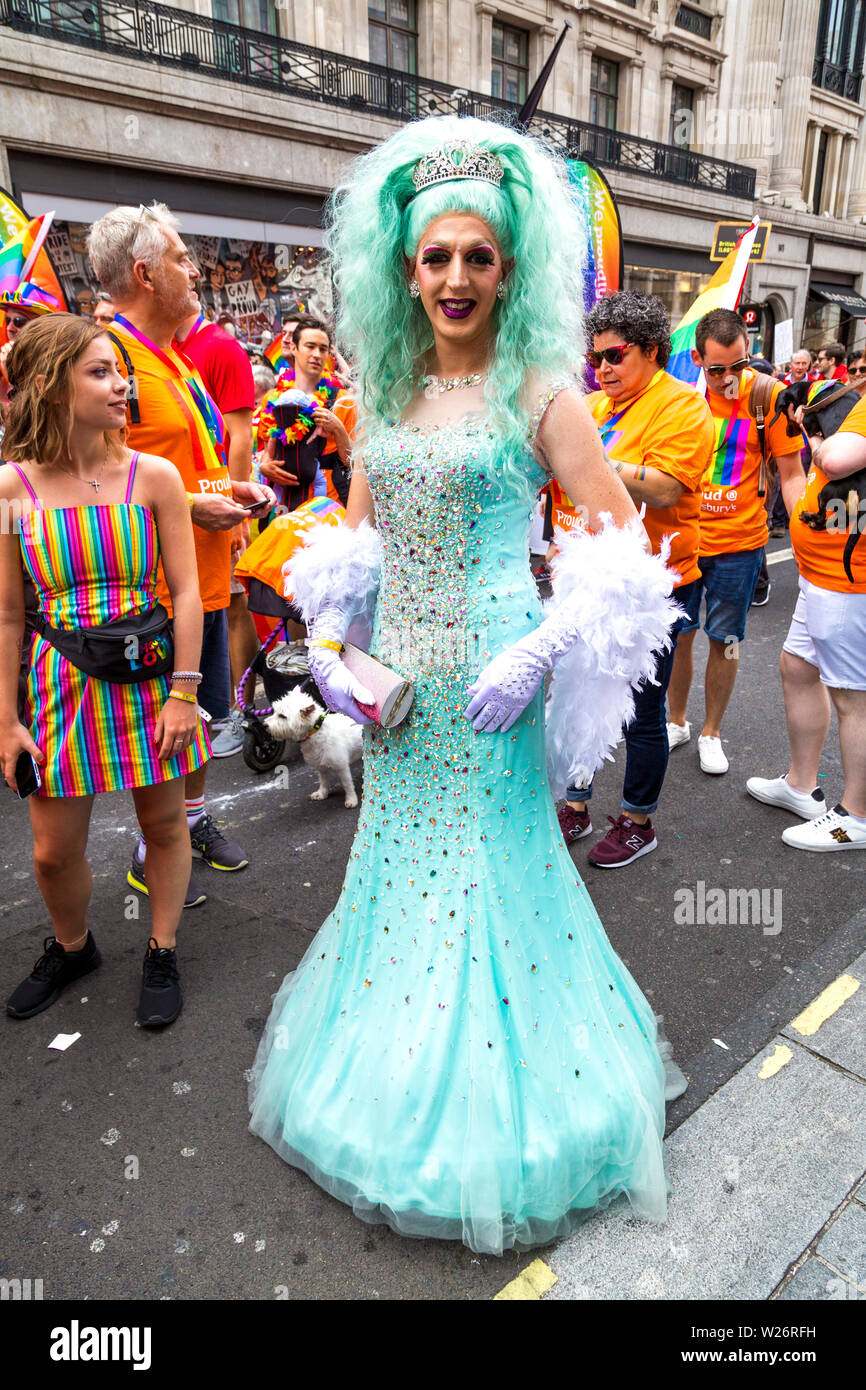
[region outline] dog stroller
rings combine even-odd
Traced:
[[[277,516],[239,558],[234,575],[247,589],[249,610],[256,617],[276,620],[276,625],[265,639],[239,683],[236,699],[244,721],[243,757],[248,767],[257,772],[268,771],[277,765],[286,755],[286,740],[274,740],[264,721],[272,712],[274,703],[291,689],[306,684],[318,700],[321,696],[310,674],[305,641],[292,638],[287,623],[301,623],[301,615],[283,595],[282,566],[302,542],[306,532],[315,524],[339,525],[345,515],[343,508],[329,497],[312,498],[293,512]],[[267,703],[257,710],[245,702],[243,692],[250,676],[261,677]]]
[[[238,706],[243,717],[244,737],[242,753],[245,762],[250,769],[257,772],[270,771],[285,758],[287,741],[274,739],[264,721],[273,711],[274,703],[293,688],[304,685],[321,701],[321,697],[310,673],[306,645],[303,640],[291,640],[286,632],[285,620],[281,620],[261,646],[240,682],[237,694]],[[243,691],[250,675],[261,678],[264,687],[266,704],[256,709],[244,702]]]

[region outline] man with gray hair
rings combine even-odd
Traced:
[[[276,500],[268,487],[232,479],[228,469],[223,421],[196,368],[172,346],[176,329],[200,307],[196,289],[199,273],[180,235],[178,221],[164,204],[153,203],[150,208],[119,207],[92,224],[88,238],[88,250],[96,275],[118,310],[110,330],[120,366],[129,383],[127,444],[135,450],[168,458],[182,474],[192,514],[204,629],[197,699],[214,721],[227,718],[231,701],[227,613],[230,597],[230,531],[249,516],[264,515]],[[241,847],[225,839],[204,809],[205,767],[186,778],[186,808],[194,855],[216,868],[237,871],[249,863]],[[144,841],[140,838],[127,879],[134,888],[147,893]],[[191,879],[185,906],[194,906],[206,900],[203,890]],[[162,580],[159,599],[169,607],[169,596]]]

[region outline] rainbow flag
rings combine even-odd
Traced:
[[[621,226],[618,211],[610,187],[601,172],[584,159],[566,159],[566,165],[575,203],[582,215],[587,229],[588,256],[584,274],[584,306],[587,313],[601,297],[618,292],[623,286],[623,255]]]
[[[672,352],[666,371],[683,382],[697,385],[702,375],[700,367],[692,361],[691,352],[695,345],[695,332],[698,321],[707,313],[718,308],[736,309],[742,293],[752,247],[761,219],[755,218],[720,266],[705,289],[695,299],[672,334]]]
[[[7,301],[11,299],[25,307],[28,303],[41,305],[47,310],[66,310],[66,300],[44,245],[54,214],[49,213],[29,221],[7,193],[0,189],[0,226],[8,234],[0,246],[0,292]]]
[[[22,285],[26,284],[44,243],[54,214],[46,214],[32,220],[23,228],[0,246],[0,287],[10,289],[15,285]],[[41,297],[45,300],[55,298],[41,291]]]
[[[270,344],[264,351],[264,356],[278,375],[281,372],[289,365],[288,361],[283,352],[283,342],[284,334],[280,333]]]

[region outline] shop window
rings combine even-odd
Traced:
[[[368,11],[370,61],[400,72],[417,73],[417,58],[418,32],[416,0],[369,0]]]
[[[492,27],[491,96],[518,104],[525,100],[527,92],[528,66],[528,32],[498,21],[494,21]]]
[[[694,130],[694,89],[674,82],[672,90],[669,137],[669,143],[687,151],[691,149]]]
[[[672,328],[676,326],[699,293],[709,284],[712,275],[693,272],[685,272],[668,269],[641,267],[625,265],[623,289],[657,296],[663,303],[669,314]]]
[[[590,90],[590,123],[614,130],[617,129],[617,114],[619,71],[619,63],[593,55],[591,63]]]

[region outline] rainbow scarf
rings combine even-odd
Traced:
[[[701,368],[691,359],[691,352],[695,347],[696,328],[699,321],[706,313],[718,308],[736,309],[742,293],[752,247],[759,225],[759,219],[755,218],[720,266],[705,289],[695,299],[672,334],[672,353],[666,369],[671,375],[684,382],[697,385],[702,375]]]

